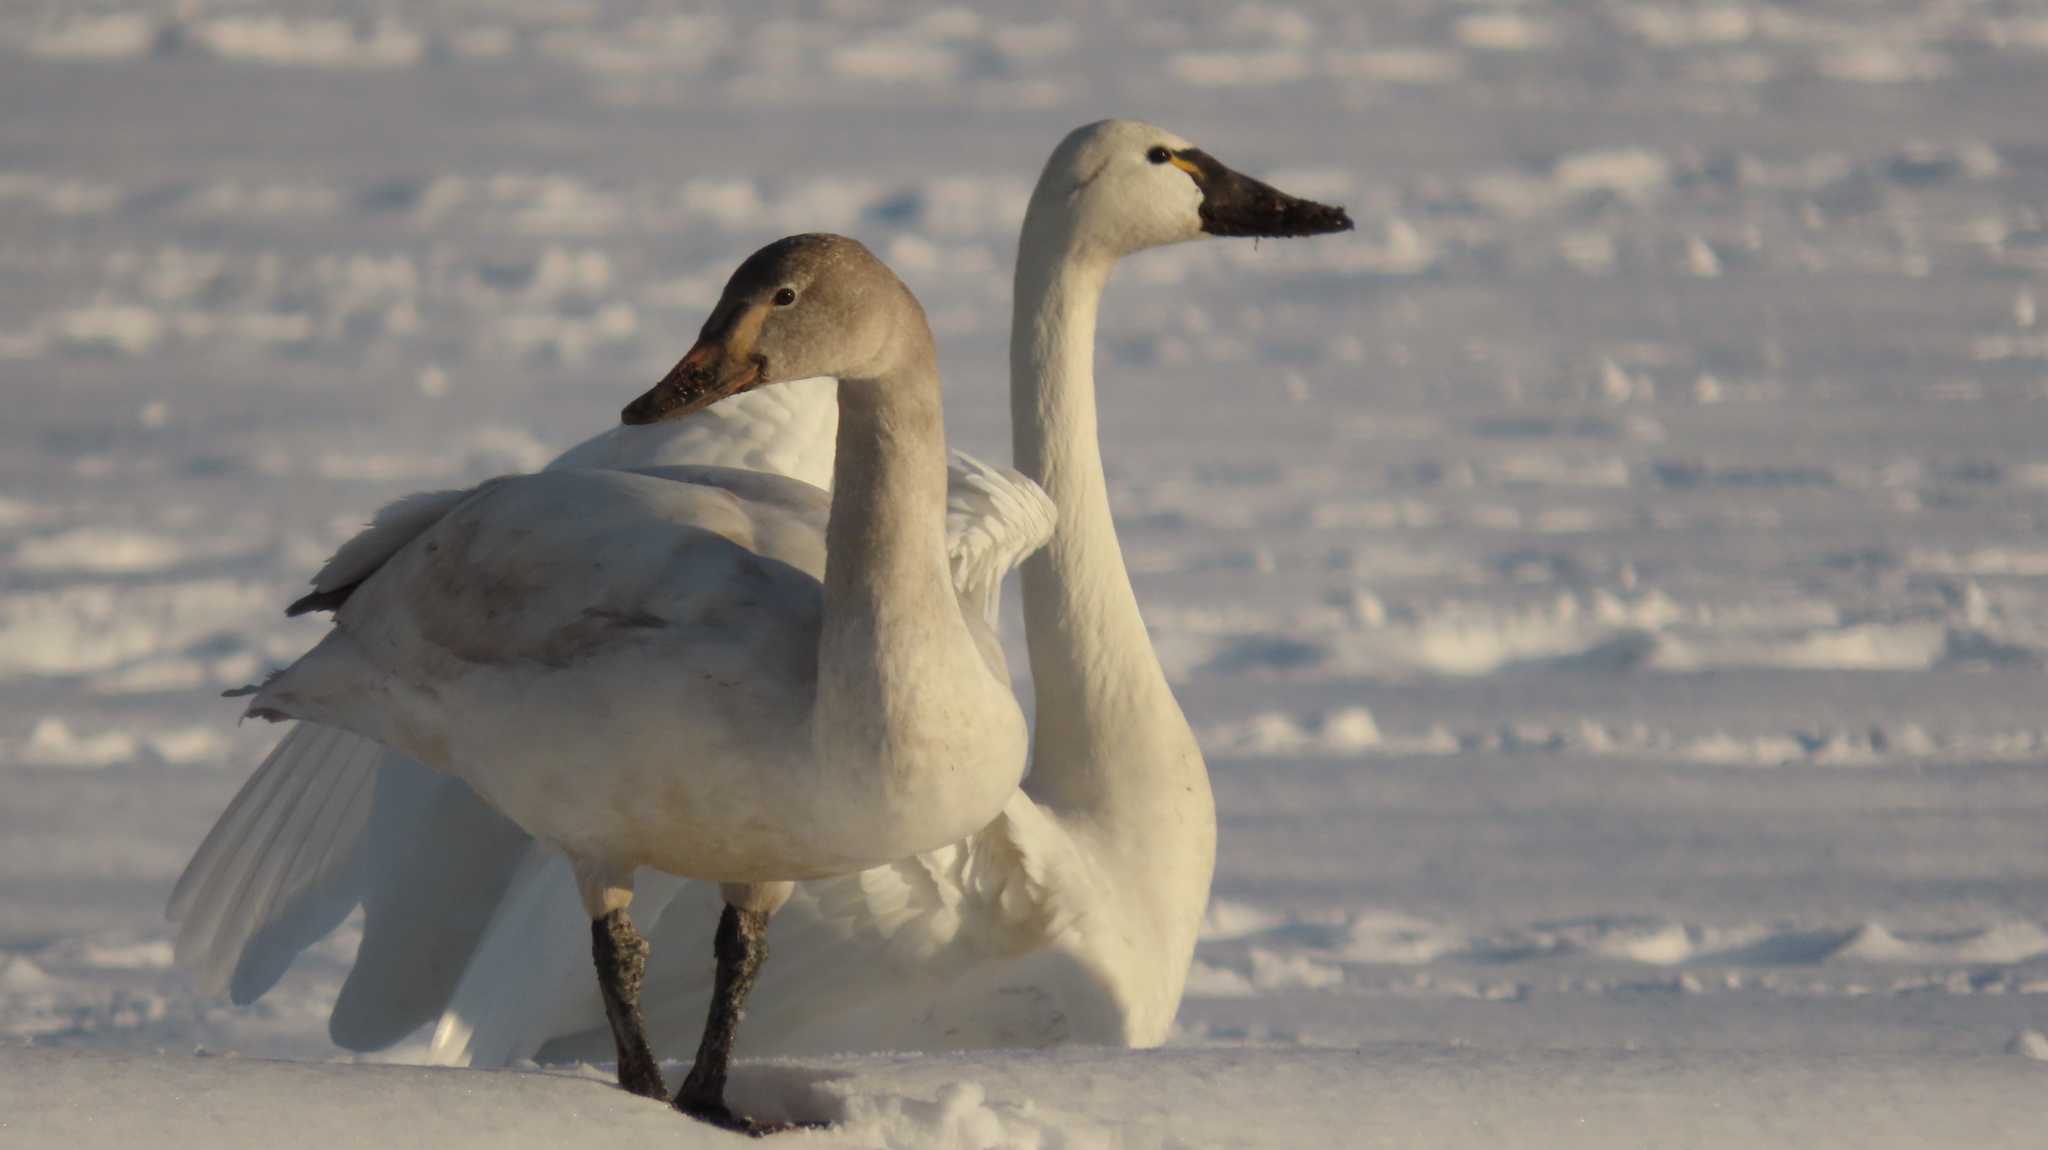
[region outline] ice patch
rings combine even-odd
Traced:
[[[229,739],[219,730],[210,726],[189,726],[150,733],[146,739],[147,747],[159,758],[170,765],[184,765],[206,762],[218,762],[222,760],[230,744]]]
[[[1093,1131],[1087,1124],[1075,1125],[1069,1116],[1054,1129],[1046,1124],[1054,1118],[1030,1105],[990,1102],[985,1088],[976,1081],[957,1081],[939,1088],[930,1101],[892,1094],[850,1094],[844,1101],[845,1111],[833,1128],[863,1145],[929,1147],[933,1150],[980,1150],[984,1148],[1024,1148],[1055,1145],[1105,1150],[1119,1142],[1106,1131]]]
[[[1250,971],[1248,982],[1259,991],[1307,989],[1324,990],[1342,986],[1346,978],[1341,967],[1318,961],[1303,954],[1281,952],[1255,947],[1249,951]]]
[[[1914,549],[1908,552],[1905,562],[1909,570],[1947,574],[1986,576],[2048,577],[2048,548],[1994,545],[1959,553],[1936,550]]]
[[[1747,8],[1738,4],[1719,4],[1694,7],[1670,7],[1648,4],[1626,6],[1615,14],[1619,22],[1644,41],[1657,48],[1668,49],[1737,44],[1750,39],[1755,30],[1755,22]]]
[[[592,28],[568,27],[548,29],[539,39],[539,53],[592,73],[620,77],[688,75],[699,71],[728,46],[730,35],[721,16],[715,13],[693,13],[637,18],[621,28]],[[471,42],[470,55],[499,56],[509,54],[512,45],[509,31],[499,30],[500,34],[487,42]]]
[[[833,73],[843,78],[893,83],[944,83],[954,78],[961,65],[958,54],[950,47],[908,38],[878,37],[839,47],[830,53],[829,64]]]
[[[1406,966],[1426,965],[1443,957],[1469,950],[1471,938],[1461,931],[1417,917],[1391,911],[1364,911],[1352,916],[1339,952],[1346,961],[1374,964]]]
[[[156,40],[157,30],[149,15],[142,12],[119,12],[96,16],[77,17],[40,29],[27,40],[27,48],[31,55],[49,59],[114,61],[135,59],[147,54]]]
[[[526,429],[504,425],[488,424],[460,434],[438,451],[419,453],[336,450],[321,453],[311,461],[311,472],[327,479],[383,482],[477,481],[499,475],[541,470],[553,456],[553,451]]]
[[[182,656],[169,656],[146,659],[92,677],[87,684],[89,691],[103,695],[135,695],[198,691],[208,688],[229,688],[248,683],[261,676],[261,658],[252,652],[239,652],[212,659]],[[308,565],[317,565],[327,554],[323,550]]]
[[[1875,963],[1932,964],[1957,962],[2012,965],[2048,955],[2048,931],[2033,923],[2009,922],[1978,929],[1938,933],[1894,933],[1878,923],[1867,924],[1860,928],[1836,956],[1846,960]]]
[[[189,550],[180,541],[155,533],[100,527],[83,527],[24,540],[16,546],[13,561],[20,569],[41,572],[79,572],[97,574],[131,574],[164,570],[175,567],[186,559]]]
[[[1386,968],[1416,968],[1406,984],[1435,993],[1453,992],[1463,980],[1448,972],[1474,964],[1491,967],[1543,965],[1556,971],[1599,969],[1613,964],[1668,969],[1675,973],[1654,983],[1570,974],[1565,984],[1578,991],[1652,987],[1697,994],[1758,984],[1784,991],[1783,969],[1824,968],[1828,976],[1808,986],[1811,993],[1858,993],[1858,983],[1843,978],[1860,965],[1925,968],[1894,980],[1892,993],[1908,993],[1934,985],[1957,994],[2019,985],[2028,966],[2048,954],[2048,933],[2032,922],[2012,921],[1947,932],[1894,932],[1874,922],[1846,928],[1776,922],[1700,925],[1655,918],[1601,916],[1480,930],[1383,909],[1364,909],[1335,917],[1265,912],[1268,926],[1236,937],[1202,938],[1201,953],[1219,997],[1250,992],[1385,986]],[[1490,988],[1470,983],[1470,994],[1493,998],[1495,989],[1518,995],[1525,982],[1510,980]],[[1952,976],[1960,965],[1974,968],[1957,988]]]
[[[1609,196],[1636,207],[1643,207],[1666,191],[1672,180],[1671,163],[1662,154],[1638,147],[1579,152],[1560,157],[1545,177],[1519,172],[1497,173],[1474,178],[1467,187],[1468,194],[1479,204],[1511,220],[1528,220],[1557,213],[1590,197]]]
[[[1237,754],[1285,754],[1309,752],[1342,755],[1380,747],[1383,740],[1369,709],[1349,706],[1328,713],[1310,727],[1291,716],[1269,711],[1239,722],[1214,726],[1204,732],[1203,744]]]
[[[420,59],[425,44],[417,32],[386,16],[362,23],[322,18],[292,19],[279,16],[262,15],[213,18],[188,30],[191,38],[224,60],[280,67],[305,67],[339,69],[386,69],[412,66]]]
[[[0,954],[0,990],[10,995],[28,992],[43,991],[55,986],[58,981],[44,971],[27,956],[15,954]]]
[[[1656,670],[1689,671],[1712,667],[1767,666],[1794,668],[1910,671],[1927,669],[1938,664],[1950,648],[1950,629],[1939,621],[1859,624],[1779,639],[1761,636],[1698,634],[1665,637],[1650,663]]]
[[[120,731],[105,731],[90,735],[74,733],[62,719],[47,715],[37,723],[27,740],[11,757],[16,761],[30,766],[49,767],[103,767],[132,760],[140,750],[138,741],[133,735]]]
[[[0,495],[0,530],[9,530],[35,524],[46,520],[51,514],[49,510],[34,503]]]
[[[53,335],[59,344],[78,351],[109,351],[129,356],[142,356],[157,345],[164,335],[166,323],[156,311],[144,306],[102,302],[90,306],[63,311],[53,317]]]
[[[991,43],[1005,56],[1016,61],[1042,61],[1071,52],[1076,44],[1078,32],[1071,22],[1056,19],[1035,23],[1015,23],[998,25],[991,33]]]
[[[1214,940],[1238,938],[1268,930],[1288,921],[1287,917],[1265,907],[1226,898],[1214,898],[1206,910],[1200,933],[1202,940]]]
[[[0,172],[0,206],[25,205],[61,217],[77,217],[109,213],[122,202],[122,190],[118,185],[103,181],[15,170]]]
[[[627,218],[623,202],[614,194],[595,188],[575,176],[555,173],[539,175],[508,173],[491,178],[486,191],[492,204],[508,212],[511,229],[523,234],[539,236],[590,236],[611,233],[621,227]]]
[[[61,965],[106,970],[170,970],[175,963],[174,946],[169,938],[135,940],[99,939],[80,939],[58,944],[46,952],[46,958],[61,958]]]
[[[128,587],[77,585],[51,590],[0,595],[0,679],[32,675],[62,675],[106,671],[129,662],[184,651],[192,644],[220,635],[245,633],[254,621],[278,620],[279,591],[267,584],[223,578]]]
[[[1455,36],[1460,43],[1477,50],[1506,53],[1530,51],[1548,46],[1555,41],[1555,32],[1544,19],[1509,10],[1495,10],[1469,14],[1459,18],[1455,26]]]
[[[1571,196],[1598,191],[1610,192],[1632,203],[1646,202],[1663,192],[1672,181],[1671,164],[1662,154],[1642,148],[1625,148],[1578,153],[1565,156],[1555,166],[1553,178],[1560,189]]]
[[[1259,991],[1246,976],[1230,969],[1195,960],[1191,965],[1184,987],[1185,995],[1196,998],[1241,998],[1255,996]]]
[[[196,191],[183,202],[183,210],[197,217],[245,223],[255,219],[281,220],[325,218],[332,215],[341,207],[342,197],[338,189],[320,184],[275,182],[249,183],[231,180],[210,184]]]
[[[1221,51],[1178,53],[1168,61],[1168,72],[1181,82],[1196,86],[1233,88],[1275,85],[1299,80],[1309,74],[1309,60],[1303,52],[1287,49],[1244,52]]]
[[[1867,84],[1897,84],[1934,79],[1948,73],[1950,66],[1948,57],[1940,52],[1918,46],[1866,42],[1823,53],[1816,62],[1817,71],[1828,79]]]
[[[1329,53],[1325,59],[1325,67],[1333,77],[1405,85],[1437,85],[1455,82],[1465,75],[1465,60],[1460,54],[1417,48]]]

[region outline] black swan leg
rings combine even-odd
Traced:
[[[592,922],[593,956],[604,1006],[616,1044],[619,1085],[635,1094],[652,1098],[666,1097],[666,1087],[647,1039],[639,1001],[649,947],[623,909],[611,911]]]
[[[717,963],[714,990],[703,1036],[693,1065],[673,1102],[684,1113],[718,1126],[758,1136],[794,1128],[791,1124],[759,1123],[731,1111],[724,1099],[730,1055],[745,1002],[767,953],[765,936],[770,914],[760,910],[741,910],[729,904],[722,911],[714,946]]]

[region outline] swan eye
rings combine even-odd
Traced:
[[[1172,159],[1171,151],[1163,145],[1155,145],[1146,154],[1149,161],[1154,164],[1166,164]]]
[[[796,300],[796,293],[792,288],[782,287],[773,298],[774,304],[779,307],[785,307],[793,305]]]

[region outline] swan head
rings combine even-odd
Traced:
[[[731,395],[768,385],[822,376],[844,379],[875,379],[887,376],[920,354],[931,355],[931,338],[920,304],[890,269],[856,240],[829,234],[805,234],[778,240],[755,252],[734,272],[694,345],[662,381],[622,410],[623,422],[632,426],[682,418]]]
[[[1027,214],[1026,235],[1036,227],[1060,229],[1075,242],[1122,256],[1144,249],[1211,236],[1290,237],[1346,231],[1354,225],[1344,209],[1296,197],[1229,168],[1182,137],[1141,121],[1112,119],[1075,128],[1054,150],[1034,191]]]

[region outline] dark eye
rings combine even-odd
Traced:
[[[1162,145],[1155,145],[1147,153],[1147,159],[1154,164],[1166,164],[1172,159],[1170,150]]]
[[[779,307],[784,307],[793,305],[797,298],[796,293],[792,288],[784,287],[779,289],[773,298],[774,304]]]

